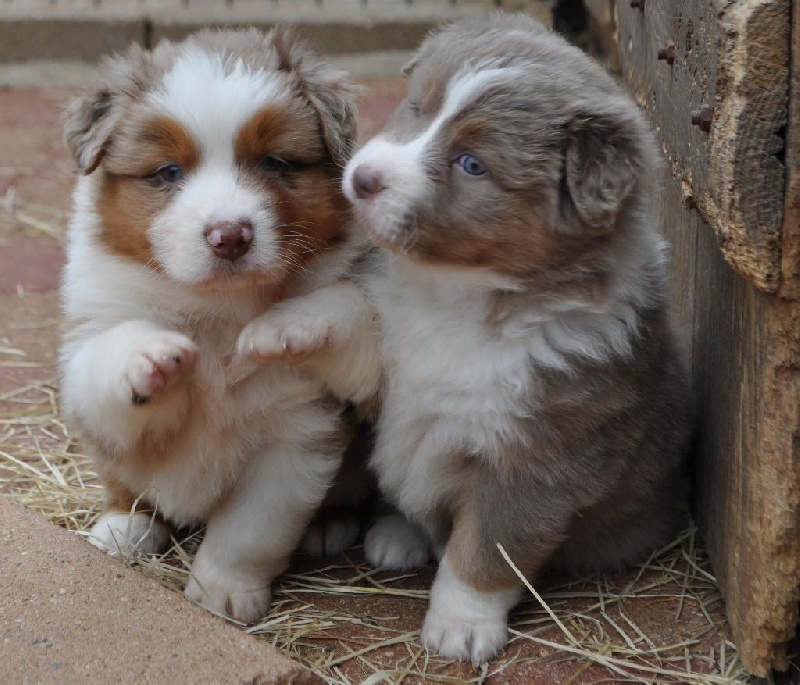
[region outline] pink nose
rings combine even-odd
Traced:
[[[366,199],[379,193],[385,188],[380,172],[365,164],[362,164],[355,168],[352,177],[352,185],[355,196],[359,199]]]
[[[244,255],[249,249],[253,240],[254,231],[252,223],[246,220],[216,222],[206,227],[205,234],[207,241],[217,256],[223,259],[234,261]]]

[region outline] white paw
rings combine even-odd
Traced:
[[[507,644],[507,622],[505,616],[491,620],[478,620],[468,621],[462,620],[445,612],[434,612],[431,608],[426,615],[421,634],[422,641],[429,650],[437,653],[442,657],[471,662],[475,665],[479,665],[491,659]]]
[[[431,558],[431,548],[427,536],[419,526],[413,524],[400,515],[381,516],[367,533],[364,542],[365,555],[369,563],[378,567],[394,570],[404,570],[425,566]]]
[[[507,643],[507,613],[519,599],[521,593],[519,588],[486,592],[477,590],[459,579],[445,554],[440,565],[430,593],[430,604],[422,629],[421,638],[427,648],[445,657],[481,664],[495,656]]]
[[[271,591],[270,584],[262,579],[248,576],[232,568],[212,565],[196,557],[190,578],[184,591],[185,597],[205,608],[249,624],[255,623],[266,614],[271,603]]]
[[[92,544],[114,556],[130,557],[138,553],[147,555],[157,553],[165,548],[170,540],[170,533],[167,525],[161,520],[148,514],[138,513],[107,512],[100,517],[93,527],[88,539]]]
[[[339,514],[313,521],[309,526],[300,547],[306,553],[312,556],[319,557],[334,556],[354,545],[358,539],[361,528],[359,520],[355,515]]]
[[[318,312],[305,312],[301,309],[277,308],[260,316],[246,326],[240,335],[237,347],[240,355],[250,358],[259,363],[267,363],[279,361],[288,364],[298,364],[332,345],[332,327],[327,319]]]
[[[130,356],[125,371],[125,380],[130,389],[130,396],[134,404],[147,404],[163,399],[180,386],[185,379],[191,374],[197,354],[197,347],[190,339],[180,333],[160,332],[151,337]]]

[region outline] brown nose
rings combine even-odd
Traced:
[[[354,193],[358,199],[365,199],[378,194],[385,188],[381,174],[376,170],[365,164],[360,164],[354,171],[352,177],[352,185]]]
[[[216,222],[206,227],[205,234],[207,241],[217,256],[223,259],[234,261],[244,255],[249,249],[253,240],[254,231],[252,223],[246,220]]]

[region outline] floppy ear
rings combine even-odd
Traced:
[[[345,74],[326,66],[315,70],[315,72],[307,81],[309,100],[317,111],[320,118],[324,140],[334,162],[339,166],[344,167],[354,151],[357,137],[356,115],[357,111],[357,100],[362,88],[348,80]]]
[[[356,125],[357,99],[364,89],[351,81],[346,73],[316,59],[316,54],[288,30],[281,27],[272,30],[271,37],[280,62],[280,68],[295,73],[308,100],[317,112],[320,120],[324,140],[334,162],[339,166],[343,167],[349,159],[355,147],[357,134]]]
[[[119,116],[112,92],[105,87],[96,91],[75,98],[68,103],[64,111],[64,141],[78,168],[84,174],[88,174],[95,170],[99,164],[110,140]]]
[[[593,229],[603,232],[613,228],[623,203],[632,193],[637,181],[638,174],[644,173],[643,152],[638,136],[643,135],[636,122],[625,121],[621,122],[601,116],[576,118],[569,126],[564,171],[569,200],[584,224]]]
[[[151,55],[137,44],[132,44],[126,53],[105,58],[101,64],[102,82],[96,88],[69,101],[63,111],[64,130],[63,139],[81,173],[90,174],[100,164],[125,109],[125,103],[141,91],[147,81]],[[168,41],[161,41],[165,45],[169,45]]]

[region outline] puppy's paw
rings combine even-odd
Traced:
[[[394,570],[405,570],[425,566],[431,558],[431,547],[427,536],[419,526],[413,524],[400,515],[389,515],[379,519],[366,534],[364,543],[365,555],[369,563],[378,567]]]
[[[519,587],[494,591],[480,591],[459,579],[445,553],[430,592],[430,604],[422,629],[421,637],[427,648],[445,657],[480,664],[494,657],[507,643],[507,613],[518,600],[521,593]]]
[[[197,354],[197,347],[190,339],[180,333],[160,332],[147,339],[129,358],[125,371],[125,379],[130,391],[132,403],[139,405],[153,403],[168,397],[188,378],[193,369]]]
[[[358,539],[361,529],[358,517],[352,514],[333,514],[314,520],[309,526],[300,547],[306,553],[312,556],[319,557],[334,556],[354,545]]]
[[[255,623],[266,614],[271,603],[271,587],[258,580],[239,577],[234,578],[232,573],[228,575],[224,569],[217,569],[206,567],[200,574],[195,567],[184,591],[185,598],[205,608],[249,624]]]
[[[477,617],[471,621],[440,608],[436,610],[432,607],[426,615],[421,635],[422,641],[429,650],[436,652],[443,657],[471,662],[476,665],[482,664],[495,656],[507,643],[507,624],[505,616],[481,619]]]
[[[262,364],[279,361],[288,364],[298,364],[332,345],[332,327],[326,317],[317,313],[305,312],[301,310],[275,309],[260,316],[246,326],[240,335],[238,343],[239,354]]]
[[[158,553],[168,545],[170,538],[169,527],[159,518],[143,513],[105,512],[94,525],[88,539],[90,543],[114,556],[129,557],[138,553],[147,555]]]

